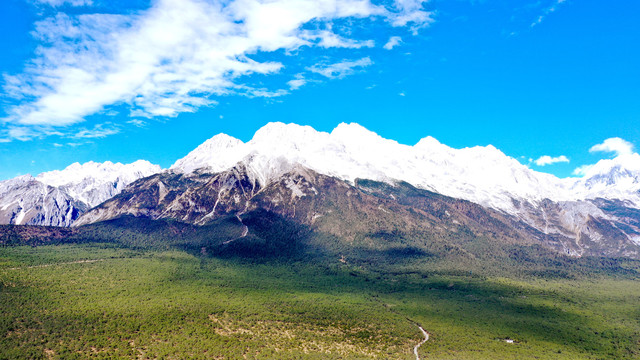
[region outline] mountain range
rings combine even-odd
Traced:
[[[169,219],[196,225],[206,225],[222,218],[237,218],[240,233],[251,232],[242,218],[265,211],[305,225],[314,230],[354,242],[375,242],[389,236],[438,239],[454,236],[460,238],[488,238],[499,243],[537,245],[571,256],[585,255],[640,258],[640,154],[629,154],[601,161],[587,170],[584,177],[563,179],[533,170],[491,146],[453,149],[428,136],[412,147],[383,138],[357,124],[341,124],[329,133],[294,124],[268,123],[246,143],[224,134],[214,136],[165,170],[145,160],[126,165],[107,163],[74,164],[63,170],[40,174],[36,177],[24,176],[0,182],[0,223],[63,226],[80,226],[119,218],[128,215],[153,219]]]
[[[141,160],[130,164],[113,163],[108,161],[104,163],[89,162],[84,164],[75,163],[60,171],[45,172],[35,177],[28,175],[21,176],[5,181],[0,182],[0,224],[64,226],[70,226],[83,213],[119,193],[129,184],[136,180],[160,172],[161,168],[146,161]]]

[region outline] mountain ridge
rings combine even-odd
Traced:
[[[630,233],[637,232],[638,224],[621,220],[618,216],[609,215],[592,203],[569,204],[546,201],[542,210],[525,203],[521,207],[529,207],[530,221],[465,200],[453,198],[415,187],[407,182],[386,183],[367,179],[358,179],[352,184],[344,180],[319,173],[299,165],[263,186],[249,166],[241,162],[233,168],[217,173],[200,170],[192,173],[163,172],[134,182],[121,193],[83,215],[73,226],[77,227],[130,216],[155,220],[172,220],[195,225],[205,225],[223,218],[236,217],[241,222],[244,214],[264,211],[335,237],[354,246],[389,246],[387,242],[407,241],[420,246],[435,246],[440,242],[455,249],[458,243],[471,243],[488,239],[496,246],[516,245],[529,246],[540,245],[555,252],[576,257],[587,256],[640,257],[640,245],[628,238]],[[626,232],[619,230],[620,223],[627,225]],[[581,210],[580,206],[586,206],[591,213]],[[579,221],[570,221],[572,217],[580,217]],[[539,224],[542,217],[549,223]]]
[[[69,226],[84,212],[117,194],[129,184],[142,177],[161,171],[160,167],[144,160],[139,160],[130,164],[113,163],[108,161],[104,163],[88,162],[84,164],[75,163],[62,170],[58,170],[42,173],[37,176],[25,175],[12,179],[0,182],[0,224],[35,225]]]
[[[256,132],[253,138],[246,143],[224,134],[216,135],[173,164],[170,169],[181,172],[190,172],[204,167],[213,172],[223,171],[243,160],[258,170],[264,169],[263,178],[278,175],[276,159],[284,159],[283,165],[299,163],[318,172],[352,182],[357,178],[385,181],[399,180],[452,197],[465,199],[486,206],[512,213],[516,210],[511,199],[534,201],[549,199],[553,201],[569,201],[594,199],[599,197],[626,200],[640,205],[640,167],[624,171],[618,170],[625,164],[640,163],[640,155],[634,153],[621,161],[606,159],[592,167],[585,178],[558,178],[550,174],[535,171],[506,155],[492,145],[455,149],[442,144],[432,137],[425,137],[412,146],[400,144],[393,140],[385,139],[357,124],[340,124],[330,133],[317,131],[309,126],[279,123],[269,123]],[[616,188],[618,184],[625,184],[623,189]],[[606,166],[614,162],[617,166]]]
[[[486,208],[485,222],[499,219],[504,229],[492,229],[492,233],[508,230],[528,241],[537,241],[559,252],[573,256],[601,253],[610,256],[638,256],[636,246],[640,244],[640,166],[633,161],[640,160],[640,154],[630,154],[614,159],[603,160],[585,171],[585,177],[561,179],[549,174],[534,171],[491,145],[454,149],[429,136],[410,146],[387,139],[355,123],[338,125],[332,132],[317,131],[309,126],[279,123],[269,123],[256,132],[253,138],[246,143],[225,134],[215,135],[165,170],[142,160],[128,165],[108,163],[73,164],[65,170],[0,182],[0,208],[11,214],[0,219],[5,222],[65,226],[79,226],[127,215],[157,219],[171,219],[201,226],[220,216],[240,216],[248,211],[263,209],[311,225],[310,219],[318,215],[308,204],[303,212],[309,219],[302,219],[288,209],[281,209],[282,204],[288,204],[300,214],[301,199],[341,187],[352,187],[351,193],[367,193],[357,185],[367,181],[388,184],[390,194],[408,186],[459,201],[467,201]],[[31,188],[44,187],[32,206],[50,196],[54,203],[36,209],[57,209],[54,215],[36,217],[25,214],[19,186],[12,196],[3,195],[1,190],[22,182]],[[336,197],[332,204],[352,208],[365,205],[349,205]],[[269,197],[259,193],[275,191],[269,201],[255,201]],[[336,183],[326,189],[314,183],[320,179],[323,184]],[[424,212],[423,204],[405,211]],[[380,219],[386,218],[385,213],[376,211]],[[335,219],[334,226],[341,227],[340,219]],[[393,224],[395,220],[387,219],[386,224]],[[457,222],[467,221],[462,216]]]

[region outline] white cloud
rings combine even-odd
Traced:
[[[543,166],[564,162],[570,162],[570,160],[564,155],[559,156],[555,157],[552,157],[548,155],[544,155],[534,161],[535,164],[539,166]]]
[[[375,46],[375,42],[372,40],[366,40],[362,41],[344,38],[336,34],[330,30],[320,30],[318,31],[303,31],[300,36],[303,39],[323,48],[347,48],[356,49],[366,47],[370,48]]]
[[[354,73],[356,68],[360,68],[369,66],[373,64],[373,63],[369,57],[366,57],[361,59],[353,61],[344,61],[332,64],[326,64],[322,65],[318,64],[308,68],[309,71],[322,75],[328,78],[342,78],[346,76]]]
[[[566,0],[554,0],[552,4],[546,8],[544,9],[543,14],[538,16],[538,18],[529,26],[534,27],[543,22],[547,15],[551,14],[557,10],[559,6],[566,2]]]
[[[590,172],[590,170],[594,168],[595,164],[591,164],[587,165],[583,165],[578,167],[572,172],[574,176],[575,175],[580,176],[584,176]]]
[[[384,49],[389,50],[390,50],[399,45],[403,42],[402,41],[401,37],[397,36],[392,36],[388,41],[383,47]]]
[[[289,89],[294,90],[298,89],[303,86],[307,83],[307,80],[303,78],[297,78],[287,82],[287,85],[291,88]]]
[[[137,127],[141,128],[146,126],[147,124],[146,122],[139,119],[133,119],[126,122],[129,123]]]
[[[75,138],[103,138],[107,136],[116,134],[120,132],[119,128],[115,127],[111,124],[96,124],[93,129],[83,129],[79,131],[72,136]]]
[[[58,7],[63,5],[78,6],[89,6],[93,4],[93,0],[34,0],[35,3],[44,4],[54,7]]]
[[[254,88],[246,82],[246,76],[257,74],[269,75],[283,72],[284,65],[279,62],[253,60],[254,54],[281,51],[290,56],[303,47],[344,48],[360,48],[374,46],[371,40],[349,39],[331,29],[330,23],[339,19],[372,19],[371,26],[381,26],[375,19],[383,19],[392,26],[408,27],[414,31],[431,23],[432,14],[422,8],[423,0],[395,0],[387,5],[377,5],[365,0],[235,0],[222,2],[211,0],[156,0],[149,10],[124,15],[114,14],[85,14],[72,16],[61,13],[37,23],[34,33],[41,44],[36,51],[37,57],[27,64],[23,73],[4,77],[4,92],[18,101],[19,105],[7,109],[8,117],[3,121],[24,126],[65,126],[83,121],[86,116],[105,110],[108,106],[126,104],[133,115],[150,118],[155,116],[174,117],[183,112],[194,112],[200,107],[217,104],[213,97],[232,94],[271,97],[286,95],[286,90]],[[344,77],[354,67],[371,65],[371,59],[365,58],[351,65],[346,63],[314,68],[323,75],[332,78]],[[87,4],[91,1],[73,0],[42,0],[49,4]]]
[[[601,159],[596,163],[583,165],[577,168],[573,172],[574,175],[589,177],[610,172],[614,167],[621,167],[627,169],[634,169],[634,171],[640,171],[640,156],[634,150],[633,144],[619,137],[605,139],[602,143],[592,146],[588,152],[601,152],[612,153],[616,156],[610,159]]]
[[[69,142],[65,145],[72,147],[76,147],[81,146],[88,144],[90,144],[93,142],[88,141],[86,142]]]
[[[32,139],[37,136],[36,132],[27,127],[12,127],[7,130],[7,134],[9,139],[15,139],[21,141],[27,141]]]
[[[632,154],[633,152],[633,144],[621,138],[616,137],[606,139],[603,143],[595,145],[589,149],[590,152],[610,152],[615,153],[616,156]]]
[[[391,17],[391,23],[395,26],[404,26],[411,24],[412,30],[416,33],[418,29],[428,25],[433,21],[432,14],[423,9],[423,3],[426,1],[420,0],[395,0],[394,6],[397,12],[394,16]]]

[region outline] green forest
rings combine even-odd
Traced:
[[[179,249],[163,249],[108,243],[76,243],[38,246],[3,246],[0,250],[0,359],[246,359],[414,359],[413,347],[423,339],[417,325],[421,325],[431,336],[418,352],[427,359],[630,359],[640,357],[640,312],[637,306],[640,294],[635,263],[626,264],[627,271],[576,272],[567,276],[490,274],[441,268],[417,255],[413,260],[372,266],[342,257],[276,257],[212,256]]]

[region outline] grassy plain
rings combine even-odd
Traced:
[[[413,359],[413,346],[421,340],[418,323],[432,335],[419,350],[424,359],[631,359],[640,357],[640,282],[632,276],[592,275],[571,278],[494,276],[428,270],[420,271],[421,266],[395,267],[396,271],[376,270],[336,259],[254,260],[200,256],[177,250],[128,249],[108,244],[72,244],[34,247],[18,246],[0,248],[0,359],[140,358],[145,359],[253,359]]]

